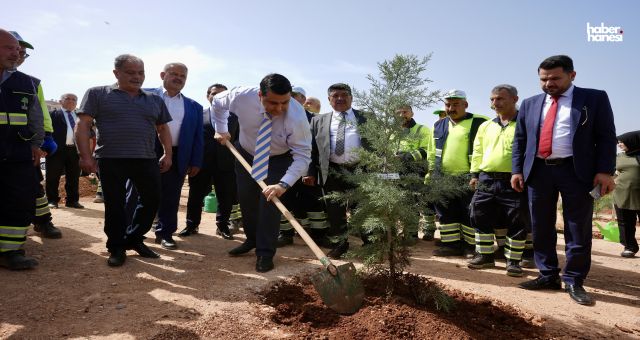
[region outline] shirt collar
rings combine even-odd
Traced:
[[[559,96],[559,98],[564,97],[568,98],[572,98],[573,92],[575,87],[576,86],[572,84],[566,91]],[[547,94],[546,96],[546,100],[551,100],[551,95]]]
[[[347,109],[349,110],[343,111],[347,114],[345,116],[348,118],[352,116],[355,117],[354,113],[352,108]],[[335,116],[339,116],[341,112],[333,110],[333,115]]]
[[[119,86],[117,82],[110,86],[111,90],[116,90],[122,92],[126,92],[119,88]],[[139,89],[138,94],[141,95],[146,95],[150,94],[145,91],[141,89]]]
[[[168,92],[162,85],[160,88],[162,94],[164,98],[177,99],[181,99],[182,97],[182,93],[180,92],[175,96],[174,97],[170,97],[168,94]]]

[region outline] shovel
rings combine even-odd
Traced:
[[[339,266],[334,265],[277,197],[275,197],[271,200],[294,228],[302,238],[307,245],[325,268],[312,276],[311,280],[316,290],[319,294],[323,302],[330,308],[340,314],[354,314],[360,307],[364,297],[364,289],[359,279],[357,278],[355,266],[351,263],[347,263]],[[231,143],[226,139],[225,144],[246,170],[247,172],[251,173],[251,167],[248,163]],[[257,181],[259,185],[263,190],[268,186],[262,181]]]

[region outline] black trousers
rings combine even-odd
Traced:
[[[355,208],[355,204],[342,204],[329,199],[326,199],[326,207],[327,217],[329,224],[329,229],[326,236],[333,237],[338,237],[344,239],[348,237],[347,210]],[[347,166],[343,166],[335,163],[330,163],[329,171],[324,185],[325,193],[328,194],[335,192],[341,193],[355,188],[354,184],[345,180],[344,176],[342,174],[352,172],[353,168]]]
[[[52,221],[52,215],[49,207],[48,206],[48,202],[44,187],[42,183],[44,179],[40,166],[33,167],[37,179],[36,188],[36,208],[35,215],[33,219],[33,224],[46,224]]]
[[[60,146],[60,149],[53,155],[46,157],[46,194],[50,202],[59,202],[60,198],[58,190],[61,175],[65,174],[65,180],[66,204],[78,202],[79,198],[79,180],[80,172],[78,151],[75,146]]]
[[[287,207],[299,221],[309,218],[309,212],[324,212],[325,207],[322,196],[322,191],[319,185],[311,186],[303,184],[301,178],[289,190],[289,200],[290,204]],[[281,234],[290,236],[294,235],[294,229],[290,229],[288,230],[281,230]],[[327,228],[323,229],[314,229],[315,233],[314,234],[319,236],[321,233],[325,233]]]
[[[20,250],[26,239],[27,230],[32,221],[35,212],[36,186],[37,182],[32,161],[26,161],[12,162],[0,161],[0,186],[1,190],[0,199],[0,252]]]
[[[99,173],[105,202],[105,221],[104,230],[107,237],[107,249],[111,252],[119,248],[121,249],[140,242],[144,239],[144,235],[149,231],[158,208],[161,194],[160,187],[160,174],[157,159],[124,159],[100,158],[98,162]],[[125,210],[126,184],[128,178],[134,184],[139,196],[136,207],[131,223],[128,224]]]
[[[616,206],[615,208],[618,224],[620,232],[620,242],[625,248],[634,252],[639,252],[639,246],[637,241],[635,237],[636,227],[636,223],[640,218],[640,210],[622,209]]]
[[[493,234],[495,228],[507,227],[509,231],[507,235],[512,238],[525,241],[527,230],[530,230],[530,221],[527,198],[525,193],[518,193],[511,188],[510,179],[494,179],[481,172],[479,179],[477,190],[472,197],[470,208],[471,226],[478,232],[488,234]]]
[[[236,179],[234,168],[223,169],[215,164],[215,160],[206,158],[215,158],[215,155],[205,155],[203,166],[197,175],[188,178],[189,184],[189,193],[188,197],[186,223],[187,227],[195,228],[200,225],[204,198],[211,192],[212,185],[215,185],[215,192],[218,203],[216,214],[216,225],[220,228],[228,228],[232,207],[237,202]]]
[[[281,213],[273,203],[267,201],[265,197],[262,193],[262,190],[256,182],[238,161],[237,161],[235,167],[237,182],[238,195],[247,242],[256,244],[256,256],[274,256],[276,251],[276,247],[279,230],[280,217]],[[291,164],[293,160],[290,153],[269,157],[268,175],[265,183],[269,185],[278,183],[284,175]],[[253,156],[248,153],[237,144],[236,146],[244,158],[251,164],[253,160]],[[286,206],[289,195],[286,191],[280,199]]]
[[[558,196],[561,195],[562,199],[566,259],[562,280],[568,284],[582,285],[589,272],[591,263],[593,198],[588,194],[592,187],[592,182],[582,182],[576,174],[571,158],[559,165],[547,165],[543,160],[536,158],[527,182],[528,197],[531,216],[535,263],[543,277],[557,277],[560,271],[557,253],[557,242],[556,221]]]

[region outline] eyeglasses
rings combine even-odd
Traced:
[[[333,94],[329,96],[330,98],[334,99],[343,98],[347,98],[351,97],[351,94],[347,93],[336,93],[338,94]]]

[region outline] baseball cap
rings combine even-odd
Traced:
[[[447,111],[443,108],[439,109],[438,109],[434,111],[433,112],[434,115],[439,115],[444,112],[445,112]]]
[[[23,40],[21,36],[15,31],[10,31],[10,32],[18,41],[20,45],[26,48],[33,49],[35,48],[29,43]]]
[[[443,97],[443,98],[448,99],[450,98],[455,99],[466,99],[466,94],[464,91],[455,89],[450,89]]]
[[[292,88],[292,91],[293,93],[297,93],[301,94],[306,97],[306,91],[301,87],[296,86]]]

